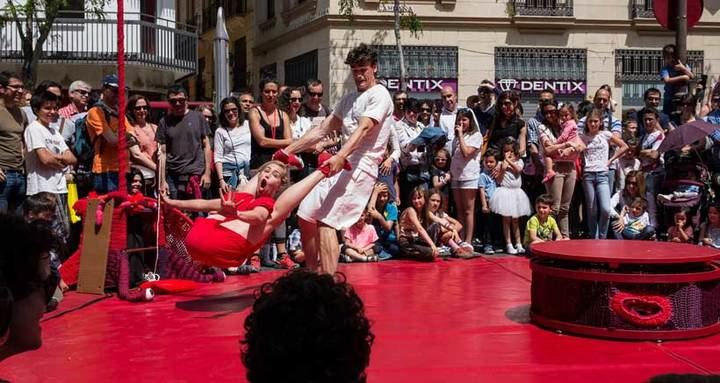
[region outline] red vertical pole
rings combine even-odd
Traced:
[[[125,50],[124,33],[124,0],[117,0],[117,44],[118,81],[119,85],[118,102],[118,112],[119,116],[118,131],[118,147],[119,177],[118,184],[120,192],[127,192],[127,183],[126,176],[128,168],[128,161],[125,118],[126,103],[125,80],[125,67],[124,54]]]

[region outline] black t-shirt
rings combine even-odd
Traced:
[[[194,111],[190,111],[181,117],[168,114],[159,121],[155,139],[158,143],[166,145],[166,171],[168,175],[202,175],[205,170],[205,161],[202,140],[210,136],[210,130],[207,122],[201,113]]]
[[[518,142],[521,129],[525,124],[523,120],[516,116],[508,123],[505,128],[501,129],[493,128],[490,133],[489,142],[489,147],[492,147],[502,151],[502,147],[507,137],[512,137]],[[491,126],[494,125],[491,121]]]
[[[475,115],[481,131],[485,131],[488,127],[494,117],[495,111],[496,106],[494,104],[486,110],[482,110],[481,106],[478,104],[473,110]]]

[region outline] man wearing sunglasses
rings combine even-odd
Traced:
[[[299,113],[301,117],[306,117],[311,119],[318,118],[324,118],[330,115],[330,111],[326,106],[322,104],[323,92],[323,84],[320,80],[312,79],[306,83],[306,100]]]
[[[69,104],[64,107],[59,109],[58,112],[61,118],[69,119],[73,116],[80,113],[86,112],[88,105],[92,88],[85,82],[81,80],[77,80],[70,85],[68,93],[71,101]]]
[[[46,222],[36,221],[27,224],[21,217],[0,215],[0,242],[7,244],[12,242],[14,246],[5,246],[0,252],[0,362],[7,358],[20,353],[38,349],[42,344],[40,321],[58,283],[58,277],[50,272],[48,257],[55,241],[52,231]]]

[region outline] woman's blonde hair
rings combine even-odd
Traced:
[[[287,165],[279,161],[275,160],[271,160],[271,161],[266,162],[258,168],[257,173],[260,173],[264,171],[264,169],[271,165],[275,165],[279,167],[283,170],[284,174],[281,177],[282,182],[281,185],[281,189],[285,187],[287,184],[289,179],[288,174],[288,169]]]

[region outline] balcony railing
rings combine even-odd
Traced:
[[[125,59],[128,64],[141,65],[174,71],[179,75],[197,72],[197,56],[198,36],[195,28],[169,20],[143,14],[126,12],[124,32],[125,36]],[[50,34],[43,45],[43,51],[40,61],[47,63],[85,63],[114,64],[117,59],[117,21],[115,12],[105,12],[102,20],[91,13],[76,12],[77,17],[56,18]],[[23,59],[22,43],[15,23],[8,22],[0,31],[0,59],[18,61]],[[34,34],[39,35],[38,26],[36,22]]]
[[[653,4],[653,0],[630,0],[630,19],[643,18],[654,18]]]
[[[573,0],[514,0],[512,2],[515,15],[526,16],[562,16],[569,17],[573,16]]]

